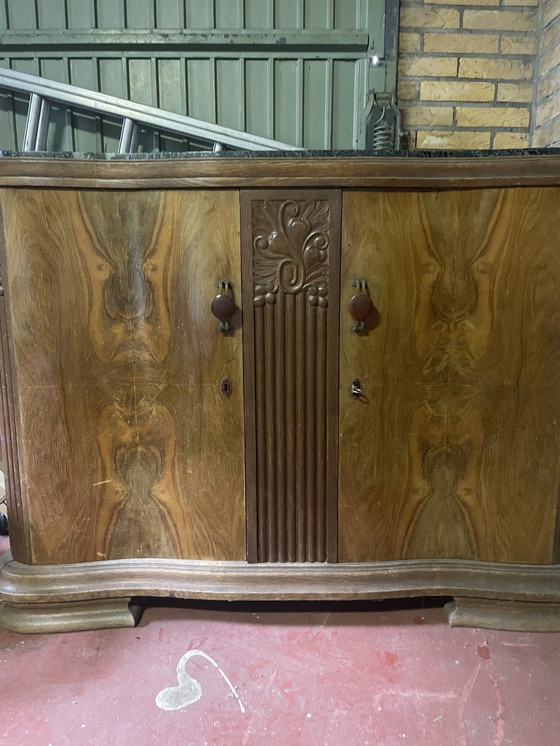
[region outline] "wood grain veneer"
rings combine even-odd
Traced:
[[[5,266],[19,410],[20,460],[25,476],[21,486],[30,524],[30,553],[33,563],[77,562],[132,556],[239,559],[245,557],[243,449],[243,398],[240,319],[231,335],[223,336],[209,310],[221,276],[230,279],[239,300],[240,292],[238,195],[233,192],[87,192],[44,190],[3,190],[0,194],[4,222]],[[220,381],[226,374],[232,382],[232,396],[226,400],[220,393]],[[15,556],[28,559],[25,545],[15,542]],[[19,529],[17,516],[9,516],[15,532]]]
[[[345,561],[457,557],[496,561],[548,563],[558,561],[554,533],[560,483],[559,438],[560,416],[560,326],[558,238],[560,234],[560,188],[497,190],[345,193],[343,211],[344,229],[341,326],[340,559]],[[352,294],[352,278],[366,277],[379,315],[363,336],[351,333],[345,302]],[[352,377],[361,379],[365,397],[355,401],[347,394]]]

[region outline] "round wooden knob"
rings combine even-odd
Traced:
[[[231,320],[236,310],[235,302],[230,295],[220,294],[215,297],[211,303],[211,312],[221,322],[226,323]]]
[[[363,321],[371,314],[374,309],[374,304],[370,297],[365,293],[361,293],[352,297],[348,304],[348,309],[353,319],[357,321]]]

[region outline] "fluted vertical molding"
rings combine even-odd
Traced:
[[[252,309],[255,333],[253,358],[256,369],[247,372],[255,379],[256,464],[257,560],[265,562],[314,562],[327,560],[328,446],[327,398],[338,395],[327,374],[328,353],[337,354],[329,330],[329,318],[337,319],[337,309],[330,310],[330,261],[331,205],[329,199],[252,199],[251,206],[251,250],[254,297]]]

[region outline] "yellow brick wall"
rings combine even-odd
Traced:
[[[539,0],[401,0],[398,82],[399,105],[403,114],[403,126],[410,134],[410,148],[510,148],[530,146],[540,15]],[[560,0],[548,0],[557,4]]]
[[[560,145],[560,0],[542,0],[540,10],[540,15],[538,67],[538,74],[536,78],[536,90],[533,129],[533,144],[539,146]]]

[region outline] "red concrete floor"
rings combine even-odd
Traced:
[[[48,635],[21,635],[0,630],[1,695],[0,718],[0,744],[8,746],[192,746],[218,745],[237,746],[407,746],[557,746],[560,729],[560,634],[519,633],[447,628],[441,608],[424,608],[420,602],[397,604],[205,604],[174,603],[148,607],[137,628]],[[181,660],[182,690],[177,691],[177,666]]]

